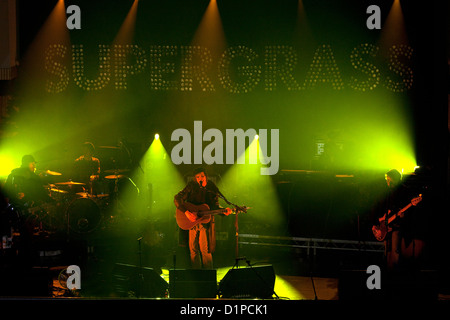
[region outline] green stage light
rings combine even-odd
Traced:
[[[174,195],[184,187],[184,182],[163,145],[161,140],[157,134],[146,152],[140,160],[139,167],[132,175],[132,179],[140,189],[140,201],[137,202],[138,207],[133,210],[136,218],[149,219],[161,219],[163,220],[172,219],[175,211],[175,207],[173,201]],[[124,193],[124,199],[132,193]]]
[[[49,169],[51,168],[44,168],[43,165],[45,164],[35,145],[33,145],[31,141],[26,142],[17,140],[13,136],[9,139],[1,141],[0,146],[0,178],[1,182],[4,182],[13,169],[17,168],[21,166],[21,161],[23,156],[27,154],[33,155],[37,161],[37,170]]]
[[[313,162],[314,170],[326,170],[339,173],[352,173],[359,171],[373,171],[382,172],[394,168],[399,170],[412,171],[417,164],[415,147],[414,124],[410,101],[399,95],[380,92],[365,93],[365,97],[344,92],[332,95],[328,94],[323,90],[318,90],[311,97],[311,101],[321,101],[321,105],[310,114],[300,110],[287,120],[292,128],[299,128],[297,134],[294,130],[285,134],[293,136],[292,147],[285,148],[284,157],[279,160],[283,162],[292,161],[294,163],[309,151],[305,148],[297,147],[295,139],[301,143],[307,139],[306,134],[313,132],[316,143],[320,140],[320,151],[316,147]]]
[[[14,168],[18,167],[18,162],[14,160],[12,156],[5,154],[0,154],[0,178],[3,182],[5,180]]]
[[[278,228],[282,228],[285,221],[277,193],[275,185],[270,175],[261,175],[261,170],[264,155],[261,151],[259,140],[255,137],[243,154],[240,155],[238,161],[224,174],[223,179],[219,182],[219,187],[224,195],[229,199],[236,199],[235,203],[247,206],[251,208],[248,212],[242,215],[240,221],[251,220],[253,225],[262,224],[266,232],[276,232]]]

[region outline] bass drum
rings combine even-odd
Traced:
[[[81,197],[74,200],[68,207],[66,212],[68,221],[68,226],[71,231],[82,234],[91,232],[98,228],[102,220],[102,216],[100,208],[95,201],[89,198],[85,197]]]

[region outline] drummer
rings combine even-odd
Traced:
[[[93,156],[95,149],[94,145],[90,142],[85,142],[83,145],[83,153],[80,157],[75,160],[74,171],[74,175],[75,181],[77,181],[89,184],[91,182],[99,179],[100,171],[100,160]]]

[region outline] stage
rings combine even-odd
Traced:
[[[383,269],[383,253],[382,244],[374,242],[359,242],[351,240],[273,237],[243,234],[239,248],[241,256],[234,260],[232,252],[223,253],[226,247],[222,241],[215,255],[215,269],[190,270],[189,258],[185,247],[166,255],[152,247],[138,248],[136,242],[132,243],[135,247],[126,246],[121,248],[117,243],[124,243],[123,238],[115,242],[110,239],[100,243],[93,243],[83,260],[73,260],[75,251],[81,253],[83,249],[73,247],[64,255],[64,249],[49,251],[41,252],[34,266],[27,269],[19,267],[15,269],[2,267],[2,299],[32,299],[131,300],[141,299],[156,300],[249,300],[337,301],[404,301],[408,300],[441,301],[449,300],[448,277],[429,265],[417,270],[391,275],[381,269],[381,287],[369,289],[370,266],[379,266]],[[81,272],[78,282],[69,278],[68,265],[60,264],[68,261],[76,261]],[[76,284],[70,289],[68,283]]]
[[[93,302],[147,303],[168,309],[178,315],[194,315],[203,310],[200,303],[217,303],[223,315],[244,312],[235,305],[257,300],[251,312],[269,313],[264,303],[281,311],[287,303],[297,308],[296,303],[414,301],[441,302],[450,301],[449,216],[449,184],[448,49],[447,7],[441,4],[396,0],[262,0],[257,2],[244,0],[95,0],[0,0],[0,301]]]
[[[26,300],[35,299],[36,301],[43,300],[74,299],[98,301],[99,300],[157,300],[172,300],[176,301],[181,300],[231,300],[242,301],[269,300],[273,301],[286,300],[303,301],[301,300],[315,301],[319,300],[324,301],[332,301],[343,300],[339,298],[339,279],[313,276],[276,275],[274,290],[275,294],[272,299],[238,298],[222,298],[218,296],[205,298],[187,297],[171,297],[168,292],[166,296],[156,297],[136,297],[136,292],[130,292],[128,297],[120,296],[116,296],[113,291],[108,294],[100,295],[95,293],[89,294],[89,287],[86,294],[82,291],[69,291],[64,283],[59,277],[59,271],[65,268],[65,266],[52,269],[53,274],[51,294],[48,296],[3,296],[0,300]],[[424,300],[428,302],[433,301],[450,301],[450,294],[447,289],[438,293],[435,300]],[[230,266],[221,268],[217,270],[217,286],[229,270],[234,267]],[[359,301],[366,304],[372,300],[366,300],[361,297],[354,296],[350,298],[348,297],[342,301]],[[161,278],[169,283],[169,269],[162,269]],[[423,301],[424,292],[416,291],[414,301]],[[405,301],[406,299],[399,296],[392,301]],[[380,298],[375,301],[380,301]]]

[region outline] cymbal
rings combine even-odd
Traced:
[[[82,183],[69,181],[67,182],[63,182],[55,183],[55,185],[85,185],[85,183]]]
[[[111,170],[106,170],[103,172],[108,173],[112,173],[116,174],[131,171],[128,169],[109,169]]]
[[[77,194],[77,195],[82,197],[83,198],[88,198],[89,196],[90,195],[86,192],[80,192],[75,194]]]
[[[46,173],[50,175],[59,176],[63,175],[61,173],[49,170],[46,170]]]
[[[49,191],[54,192],[65,194],[66,194],[69,192],[67,191],[54,188],[49,189],[51,190]]]
[[[126,177],[125,175],[109,175],[104,177],[106,179],[120,179]]]

